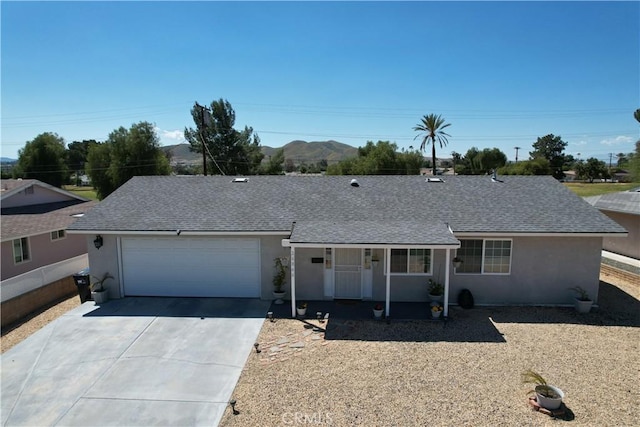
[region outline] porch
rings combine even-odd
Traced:
[[[321,317],[323,317],[328,314],[330,319],[351,320],[359,320],[374,319],[373,308],[378,303],[384,305],[384,301],[340,300],[307,301],[307,308],[306,315],[301,317],[304,319],[316,319],[319,312]],[[391,319],[395,321],[400,320],[446,320],[443,314],[439,319],[433,319],[430,310],[430,302],[390,302],[391,311],[392,315]],[[273,318],[291,318],[291,301],[287,300],[282,304],[278,304],[272,303],[269,309],[273,314]],[[384,315],[381,321],[385,321]]]

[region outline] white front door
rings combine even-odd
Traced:
[[[335,283],[334,298],[343,299],[362,299],[362,254],[361,249],[351,249],[335,248],[335,266],[334,270],[335,278]]]

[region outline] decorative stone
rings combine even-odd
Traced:
[[[282,338],[277,341],[276,342],[277,345],[284,344],[289,342],[289,339],[285,337]]]
[[[300,342],[293,343],[288,347],[293,348],[304,348],[305,346],[304,342]]]
[[[274,346],[270,348],[270,352],[278,352],[282,350],[283,349],[277,346]]]

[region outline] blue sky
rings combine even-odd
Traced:
[[[420,145],[412,129],[424,114],[438,113],[451,123],[449,145],[437,153],[443,157],[454,151],[464,154],[470,147],[501,149],[513,161],[516,146],[520,146],[519,159],[526,158],[536,138],[553,132],[569,143],[566,152],[584,159],[591,156],[608,160],[608,153],[633,152],[640,128],[631,113],[640,106],[640,6],[639,2],[285,2],[143,2],[2,2],[1,6],[1,156],[16,158],[19,148],[42,132],[56,132],[66,140],[105,139],[112,130],[144,120],[155,123],[163,145],[182,142],[182,130],[194,126],[189,112],[195,101],[204,104],[225,97],[236,110],[236,128],[252,125],[265,145],[278,147],[294,139],[313,141],[332,139],[358,147],[370,140],[390,140],[402,148]]]

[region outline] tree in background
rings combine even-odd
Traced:
[[[595,179],[604,179],[610,177],[607,167],[606,163],[595,158],[591,157],[585,162],[580,162],[576,164],[576,172],[579,179],[588,179],[592,184]]]
[[[505,175],[551,175],[551,169],[549,161],[543,157],[539,157],[528,161],[520,161],[517,163],[512,163],[498,169],[498,174]]]
[[[431,114],[423,116],[421,123],[415,126],[413,130],[422,133],[417,135],[414,139],[418,138],[423,134],[422,141],[420,147],[420,151],[424,151],[427,144],[432,144],[432,174],[436,176],[436,143],[437,141],[442,149],[448,142],[447,137],[451,136],[443,131],[451,124],[445,123],[444,119],[439,115]]]
[[[170,171],[169,162],[160,147],[159,139],[155,132],[154,125],[148,122],[139,122],[128,129],[121,127],[110,133],[106,142],[89,146],[87,170],[101,200],[134,176],[163,175],[168,175]]]
[[[375,145],[372,141],[368,141],[366,145],[358,148],[358,156],[349,158],[327,167],[327,174],[332,175],[418,175],[423,162],[423,158],[421,154],[414,150],[402,152],[397,152],[397,145],[388,141],[378,141]]]
[[[552,134],[545,135],[547,136],[537,138],[537,140],[533,145],[534,151],[530,152],[531,159],[535,159],[541,157],[548,160],[552,171],[552,175],[557,179],[561,179],[564,177],[563,166],[565,162],[564,150],[568,144],[562,140],[560,136],[556,136]]]
[[[66,152],[64,139],[55,133],[45,132],[35,137],[32,141],[28,141],[24,148],[20,149],[17,168],[14,169],[14,177],[21,177],[29,179],[36,179],[59,188],[69,179],[69,172],[65,162]]]
[[[506,165],[507,161],[507,157],[502,151],[497,148],[486,148],[480,151],[475,147],[471,147],[463,157],[455,161],[457,166],[456,171],[462,175],[473,175],[488,174]]]
[[[254,133],[252,128],[247,126],[241,131],[234,129],[235,121],[235,112],[229,102],[221,98],[217,101],[213,101],[208,109],[195,103],[191,111],[196,128],[185,128],[184,134],[191,147],[191,151],[203,154],[203,139],[205,147],[204,149],[207,160],[207,170],[214,174],[235,175],[257,174],[264,156],[261,152],[259,137]]]
[[[285,163],[284,154],[284,147],[275,152],[273,156],[271,156],[265,164],[261,166],[260,171],[260,175],[280,175],[284,174],[283,167]]]
[[[75,141],[68,144],[66,154],[66,162],[67,166],[71,172],[75,173],[76,177],[76,185],[79,185],[79,174],[85,170],[85,165],[87,161],[88,152],[90,144],[97,144],[98,142],[94,140],[85,140],[81,141]]]

